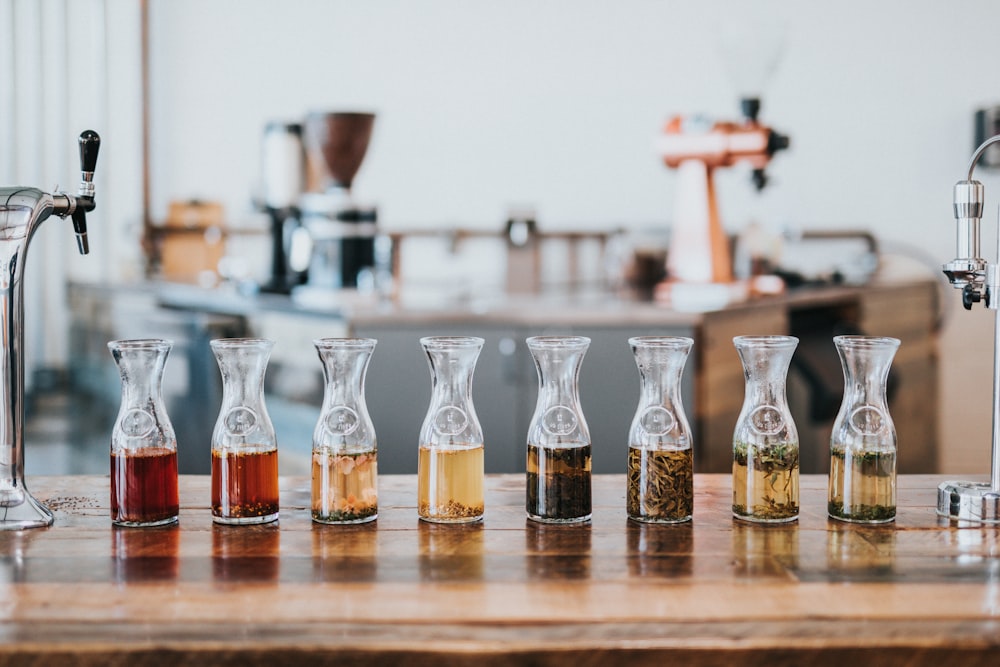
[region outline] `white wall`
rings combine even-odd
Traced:
[[[984,0],[945,3],[932,0],[777,2],[634,0],[618,1],[306,0],[151,0],[153,212],[162,217],[171,198],[203,197],[222,200],[234,221],[249,216],[263,126],[270,119],[297,119],[311,109],[364,108],[379,113],[371,149],[355,184],[358,196],[379,204],[382,223],[391,228],[449,224],[496,228],[510,203],[533,202],[546,229],[661,223],[669,218],[674,176],[659,163],[651,147],[661,125],[670,114],[700,112],[735,118],[740,93],[761,92],[764,121],[792,136],[793,147],[773,161],[773,185],[759,197],[750,190],[744,168],[718,175],[722,216],[733,231],[751,218],[804,227],[870,227],[885,241],[910,244],[938,263],[951,259],[954,249],[950,186],[962,176],[972,148],[972,110],[999,102],[1000,3]],[[954,314],[942,337],[942,402],[946,471],[987,471],[992,314],[984,311]],[[141,202],[134,197],[140,165],[135,78],[137,22],[128,0],[108,0],[109,131],[119,140],[106,174],[118,202],[107,225],[130,254]],[[771,36],[771,22],[784,27],[784,50],[776,69],[759,91],[742,90],[719,51],[720,38],[748,25]],[[984,171],[989,210],[994,209],[1000,181]]]

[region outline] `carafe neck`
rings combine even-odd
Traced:
[[[349,406],[363,405],[366,372],[376,343],[375,339],[321,339],[314,342],[323,367],[324,381],[324,406],[328,407],[340,405]]]
[[[139,340],[113,341],[107,344],[120,373],[122,386],[122,402],[127,405],[135,405],[149,402],[160,403],[162,379],[167,358],[172,345],[170,341],[155,339]]]
[[[786,393],[787,372],[799,339],[791,336],[740,336],[733,339],[744,370],[745,386],[745,402],[754,405],[767,405],[785,408],[787,402]]]
[[[472,386],[474,371],[484,340],[476,337],[427,337],[420,340],[427,357],[432,379],[432,392],[430,405],[421,434],[422,444],[483,444],[483,434],[472,400]]]
[[[684,338],[639,338],[629,339],[640,375],[641,385],[640,403],[644,405],[669,405],[679,402],[681,378],[685,364],[693,343],[692,339]]]
[[[538,396],[534,415],[528,436],[529,444],[540,446],[578,446],[590,444],[589,429],[584,418],[579,397],[579,375],[583,359],[590,343],[590,338],[574,336],[539,336],[529,338],[526,343],[533,357],[538,376]]]
[[[885,408],[886,402],[886,388],[889,370],[900,341],[896,338],[857,336],[836,336],[834,340],[843,367],[845,399],[854,404],[862,404]]]
[[[265,373],[270,354],[274,344],[273,341],[262,339],[221,339],[211,341],[211,346],[219,366],[223,383],[223,405],[255,405],[262,403]]]

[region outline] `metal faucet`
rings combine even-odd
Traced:
[[[0,316],[3,320],[0,330],[0,529],[17,529],[48,526],[53,522],[52,512],[29,493],[24,480],[24,283],[24,264],[29,242],[40,224],[53,215],[63,218],[70,217],[81,255],[89,252],[85,214],[95,208],[93,177],[101,139],[96,132],[87,130],[79,138],[82,178],[76,196],[63,192],[48,193],[32,187],[0,187]]]
[[[991,479],[989,483],[965,481],[946,481],[939,485],[937,511],[939,515],[959,520],[981,523],[1000,523],[1000,232],[997,236],[997,260],[993,264],[980,257],[980,223],[984,208],[984,188],[981,182],[972,180],[974,169],[987,148],[994,143],[1000,143],[1000,134],[988,139],[979,146],[971,158],[966,179],[955,184],[953,193],[954,213],[957,223],[957,257],[943,266],[943,270],[953,286],[962,290],[963,305],[969,311],[976,302],[996,312],[994,342],[994,354]]]

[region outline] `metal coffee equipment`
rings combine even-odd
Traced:
[[[666,166],[676,169],[678,174],[672,237],[667,260],[668,279],[699,283],[725,283],[734,280],[728,240],[720,222],[713,178],[713,170],[745,162],[751,164],[754,184],[758,191],[767,183],[765,169],[776,152],[789,147],[789,138],[758,122],[760,102],[756,97],[741,100],[742,122],[713,122],[698,116],[688,118],[679,116],[669,120],[658,142],[659,153]]]
[[[308,231],[311,245],[308,261],[308,276],[304,288],[319,291],[358,287],[359,278],[367,268],[370,272],[375,265],[376,210],[372,207],[360,206],[352,197],[351,186],[367,150],[375,118],[375,114],[352,112],[318,112],[308,114],[304,127],[304,142],[307,159],[307,191],[299,200],[303,226]]]
[[[93,178],[101,139],[96,132],[87,130],[79,138],[82,177],[77,195],[62,192],[48,193],[32,187],[0,187],[0,308],[4,322],[0,335],[0,368],[2,372],[0,383],[0,516],[0,529],[16,529],[47,526],[53,523],[52,512],[33,497],[26,488],[24,477],[24,264],[29,242],[40,224],[52,215],[71,218],[80,254],[86,254],[90,251],[87,236],[86,213],[95,209]]]
[[[974,303],[981,303],[996,312],[995,324],[992,432],[992,461],[990,482],[944,481],[938,488],[937,511],[939,515],[959,520],[994,523],[1000,522],[1000,234],[998,234],[997,262],[990,263],[980,257],[980,223],[984,208],[984,185],[972,178],[976,165],[989,147],[1000,142],[1000,134],[983,141],[970,160],[966,179],[955,184],[953,191],[954,216],[957,222],[957,257],[943,266],[943,270],[953,286],[962,290],[963,306],[970,311]]]
[[[300,222],[299,201],[305,187],[305,155],[302,140],[302,125],[298,123],[270,122],[265,127],[262,145],[262,195],[260,205],[269,218],[272,246],[271,270],[268,282],[261,286],[263,291],[287,294],[292,288],[305,282],[308,259],[300,260],[295,256],[302,243],[297,241],[307,235]]]

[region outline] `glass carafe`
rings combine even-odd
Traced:
[[[674,523],[691,520],[693,508],[693,459],[691,434],[681,399],[681,376],[694,340],[684,337],[637,337],[628,339],[642,380],[639,403],[629,431],[627,467],[627,512],[630,519],[643,522]]]
[[[529,519],[546,523],[575,523],[587,521],[591,518],[592,499],[591,484],[591,441],[588,427],[579,400],[578,380],[581,364],[590,343],[590,338],[578,336],[538,336],[526,339],[527,345],[533,357],[538,375],[538,397],[527,435],[527,468],[526,510]]]
[[[232,338],[212,340],[210,344],[220,368],[223,386],[222,406],[212,435],[212,512],[214,522],[226,524],[253,524],[277,520],[279,508],[277,443],[273,426],[265,406],[263,385],[266,367],[274,342],[266,339]]]
[[[799,339],[789,336],[739,336],[733,340],[743,366],[745,381],[745,398],[734,433],[733,494],[733,513],[736,518],[759,522],[783,522],[797,520],[799,511],[799,444],[797,431],[788,406],[786,394],[787,371]]]
[[[178,521],[179,498],[176,437],[161,394],[162,375],[172,343],[166,340],[146,339],[110,341],[108,346],[121,376],[121,402],[111,439],[111,516],[113,524],[125,526],[155,526],[169,524]]]
[[[323,366],[325,385],[323,404],[313,435],[312,464],[312,519],[322,523],[363,523],[377,519],[377,485],[376,434],[365,402],[365,379],[368,365],[377,341],[373,339],[346,339],[327,338],[313,341]]]
[[[829,517],[846,521],[865,523],[880,523],[893,521],[896,514],[896,431],[887,407],[886,384],[889,370],[900,341],[894,337],[838,336],[834,340],[842,364],[845,384],[843,400],[831,434],[830,468],[828,498]]]
[[[473,404],[471,392],[474,370],[484,339],[476,337],[427,337],[420,340],[427,357],[432,377],[432,394],[428,411],[420,431],[418,465],[418,513],[421,520],[444,523],[467,523],[481,520],[484,512],[484,441],[482,429]]]

